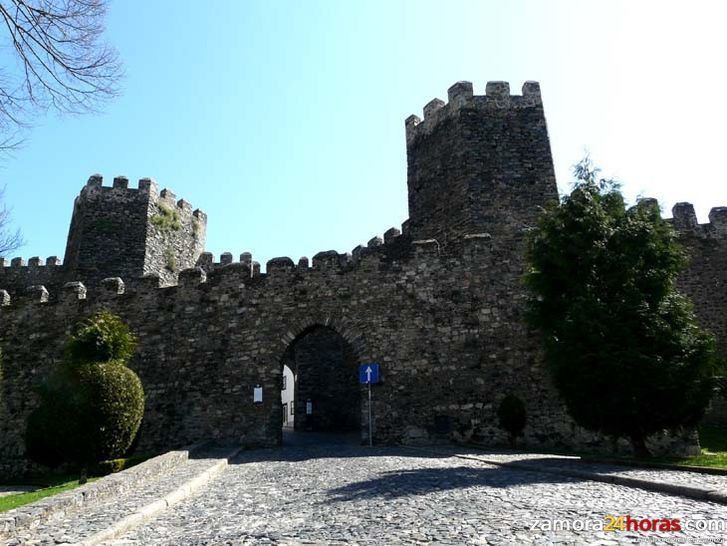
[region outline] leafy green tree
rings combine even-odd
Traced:
[[[571,416],[583,427],[617,437],[629,437],[637,455],[649,456],[645,441],[647,435],[663,430],[695,425],[702,416],[711,394],[716,359],[714,338],[698,327],[691,304],[675,290],[675,280],[688,261],[670,224],[661,218],[658,204],[653,200],[644,200],[628,209],[617,183],[597,177],[599,173],[587,158],[574,168],[576,179],[572,193],[546,209],[530,239],[528,253],[529,266],[525,280],[531,292],[529,321],[543,333],[546,363]]]
[[[26,448],[30,457],[41,464],[55,466],[62,462],[70,462],[81,467],[83,481],[86,467],[103,460],[121,457],[130,447],[138,431],[144,411],[144,392],[139,378],[126,365],[126,361],[133,353],[136,341],[127,326],[116,316],[105,310],[78,325],[65,350],[65,359],[50,375],[40,388],[41,405],[29,416],[26,435]]]

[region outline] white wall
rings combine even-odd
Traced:
[[[282,403],[286,409],[287,415],[283,420],[283,426],[293,427],[294,421],[294,414],[291,413],[291,408],[293,408],[295,403],[294,397],[295,389],[295,378],[293,372],[288,366],[283,366],[283,378],[285,388],[281,392],[281,397]]]

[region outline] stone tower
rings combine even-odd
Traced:
[[[103,187],[101,175],[92,175],[75,201],[64,260],[65,275],[67,279],[82,279],[87,286],[94,286],[106,277],[120,277],[128,280],[151,274],[159,275],[162,285],[174,284],[181,269],[193,267],[204,249],[207,216],[183,200],[176,201],[174,193],[165,189],[160,192],[155,182],[149,178],[140,179],[138,189],[129,188],[127,177],[115,177],[112,187]]]
[[[409,219],[407,230],[414,239],[436,239],[443,243],[469,233],[489,233],[494,236],[510,236],[533,224],[540,208],[547,202],[558,198],[552,158],[539,85],[535,82],[525,82],[521,96],[510,95],[509,83],[503,82],[488,82],[485,96],[474,96],[471,82],[459,82],[450,87],[448,92],[449,104],[435,98],[425,106],[423,120],[413,115],[406,119]]]

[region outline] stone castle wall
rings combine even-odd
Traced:
[[[689,265],[680,278],[678,284],[679,290],[690,298],[702,326],[716,335],[718,351],[723,357],[727,357],[727,207],[718,207],[711,209],[708,224],[698,224],[693,206],[688,203],[679,203],[673,207],[673,223],[689,256]],[[703,422],[727,426],[727,390],[723,388],[717,390]]]
[[[410,217],[399,230],[392,228],[346,255],[328,250],[296,262],[286,256],[268,261],[265,274],[247,251],[236,262],[230,252],[216,259],[204,250],[207,216],[144,178],[135,190],[120,176],[109,189],[97,177],[92,177],[76,201],[64,265],[36,260],[0,268],[0,316],[1,381],[0,386],[0,473],[17,473],[25,466],[23,438],[27,416],[38,403],[35,387],[61,359],[63,345],[76,322],[105,307],[123,317],[140,341],[131,364],[142,380],[148,398],[138,446],[140,451],[159,451],[207,438],[245,445],[277,445],[281,439],[280,389],[283,363],[309,366],[314,352],[355,365],[375,361],[381,364],[383,383],[374,387],[374,440],[381,443],[435,442],[456,439],[503,445],[508,439],[497,423],[497,404],[510,392],[524,400],[529,415],[523,444],[533,447],[604,448],[604,439],[573,425],[543,368],[540,340],[523,319],[526,296],[522,282],[525,237],[542,207],[557,195],[539,87],[532,81],[523,86],[523,96],[511,96],[502,81],[488,84],[486,97],[473,96],[471,83],[459,82],[450,88],[448,104],[434,100],[425,107],[423,122],[411,116],[406,123]],[[692,254],[692,264],[679,285],[692,298],[701,319],[725,348],[725,258],[725,209],[713,209],[709,224],[699,226],[686,204],[675,206],[673,223]],[[308,395],[324,399],[299,373],[296,426]],[[339,333],[343,346],[335,347],[311,331]],[[330,373],[324,366],[315,372],[342,384],[351,375]],[[253,386],[263,386],[263,404],[253,404]],[[330,391],[333,406],[343,400],[346,392]],[[360,386],[358,392],[351,399],[366,399]],[[179,225],[169,229],[169,215]],[[362,435],[368,429],[362,416]]]
[[[679,203],[673,207],[673,223],[680,236],[680,240],[687,250],[689,257],[689,264],[679,281],[679,289],[691,299],[702,325],[717,336],[718,347],[721,353],[727,355],[727,207],[716,207],[711,210],[709,216],[709,224],[698,224],[693,206],[688,203]]]
[[[0,286],[12,293],[18,294],[23,292],[30,286],[42,285],[48,287],[54,288],[62,285],[64,281],[65,271],[61,264],[61,260],[54,255],[44,260],[39,257],[32,257],[26,262],[21,256],[8,260],[0,257]]]
[[[159,450],[205,437],[251,445],[272,445],[280,440],[280,385],[284,354],[299,334],[316,325],[329,326],[344,337],[359,362],[380,361],[384,382],[374,390],[375,438],[379,443],[416,442],[457,435],[504,442],[505,438],[493,419],[498,402],[508,392],[516,392],[527,402],[529,414],[528,442],[534,445],[569,444],[574,430],[542,371],[536,339],[521,322],[523,294],[519,281],[521,262],[512,259],[513,241],[495,241],[485,236],[471,236],[441,255],[436,242],[397,241],[363,250],[356,261],[325,253],[313,258],[312,267],[296,266],[285,260],[270,260],[267,274],[252,274],[248,263],[232,263],[205,276],[200,268],[182,272],[179,286],[158,288],[158,279],[150,277],[127,292],[120,281],[111,279],[86,294],[79,284],[67,286],[54,302],[41,290],[16,301],[5,295],[0,317],[4,380],[0,397],[0,461],[22,461],[25,420],[37,402],[33,387],[61,359],[61,348],[74,322],[98,309],[109,308],[128,322],[141,343],[131,364],[141,378],[148,396],[139,450]],[[264,404],[252,405],[252,389],[257,383],[264,387]]]

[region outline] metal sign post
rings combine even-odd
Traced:
[[[368,411],[369,443],[369,447],[373,447],[372,429],[373,431],[372,422],[372,401],[371,384],[372,383],[368,382]]]
[[[367,364],[361,364],[359,370],[360,383],[368,385],[368,432],[369,446],[373,447],[373,434],[372,411],[372,392],[371,385],[379,382],[379,363],[369,363]]]

